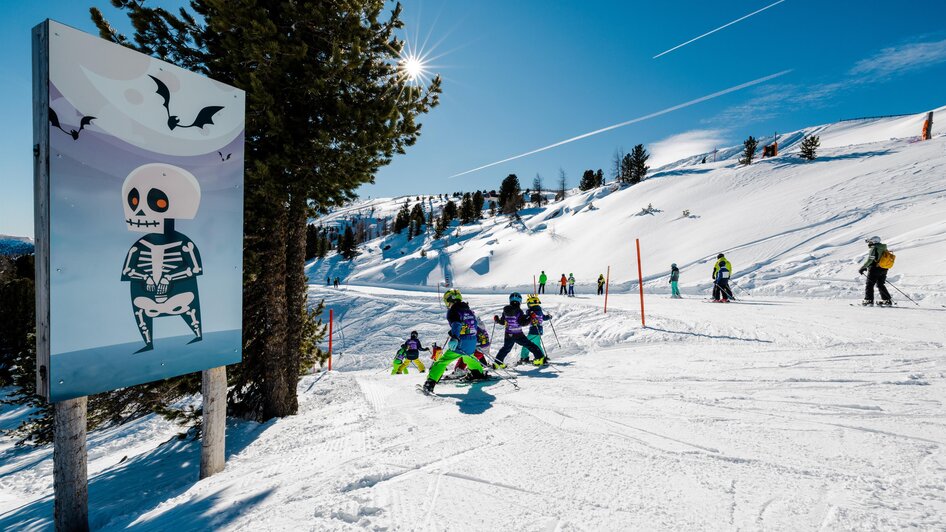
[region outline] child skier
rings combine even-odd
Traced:
[[[462,301],[462,295],[458,289],[450,289],[443,296],[444,301],[449,307],[446,318],[450,326],[450,340],[445,348],[444,352],[431,367],[423,387],[424,393],[432,393],[449,363],[461,358],[469,368],[471,379],[485,379],[486,375],[481,364],[474,356],[477,344],[477,323],[476,316],[466,303]]]
[[[535,293],[527,297],[528,315],[530,318],[530,326],[528,332],[527,338],[539,347],[543,353],[542,360],[536,359],[533,363],[536,365],[548,364],[549,360],[543,343],[541,338],[544,333],[544,322],[551,320],[552,316],[545,313],[541,307],[541,302],[539,298]],[[529,362],[529,350],[525,347],[521,347],[519,364],[525,364]]]
[[[717,261],[714,267],[713,274],[714,285],[713,296],[713,301],[718,302],[727,302],[735,299],[729,286],[729,280],[731,276],[732,269],[732,265],[724,256],[721,252],[717,257]]]
[[[568,279],[568,296],[571,297],[575,297],[574,288],[576,280],[575,279],[572,273],[570,273]]]
[[[604,286],[606,282],[605,276],[603,274],[599,274],[599,278],[597,280],[597,295],[603,295],[604,291]]]
[[[406,354],[406,350],[402,347],[398,349],[392,364],[392,370],[391,375],[402,374],[407,374],[407,370],[408,364],[405,360]]]
[[[544,356],[541,349],[522,332],[523,325],[530,322],[530,317],[521,310],[522,296],[517,291],[509,295],[509,305],[505,306],[501,316],[493,315],[494,322],[505,326],[505,334],[503,346],[496,355],[493,369],[505,368],[504,360],[506,356],[516,344],[524,347],[534,355],[535,359],[534,364],[541,365],[544,361]]]
[[[669,282],[671,286],[672,298],[682,298],[679,291],[678,284],[680,273],[677,266],[674,262],[671,266],[670,280]]]
[[[405,353],[404,369],[405,374],[408,366],[413,363],[421,373],[424,373],[426,369],[424,365],[419,358],[419,351],[430,351],[428,347],[423,347],[418,337],[418,332],[413,330],[410,334],[410,338],[400,347]]]
[[[481,365],[487,365],[485,354],[489,352],[490,342],[489,335],[485,329],[477,326],[477,346],[473,356],[479,361]],[[458,360],[453,372],[449,376],[444,378],[452,380],[458,379],[466,377],[469,373],[466,363],[461,359]]]

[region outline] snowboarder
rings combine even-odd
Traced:
[[[574,277],[572,273],[570,273],[567,282],[568,280],[568,296],[571,297],[575,297],[574,289],[575,283],[576,282]]]
[[[564,273],[563,273],[560,280],[560,295],[567,295],[567,286],[568,280]]]
[[[877,306],[892,306],[891,297],[885,285],[888,269],[893,266],[891,256],[886,245],[882,243],[879,236],[872,236],[866,240],[869,250],[868,257],[859,270],[859,274],[866,275],[865,297],[862,303],[865,307],[874,305],[874,286],[880,292],[881,300]]]
[[[479,380],[487,377],[480,362],[474,357],[477,341],[477,318],[467,303],[462,301],[462,295],[458,289],[451,289],[446,291],[443,297],[445,304],[449,307],[446,318],[450,326],[449,341],[443,353],[431,367],[423,387],[425,393],[432,393],[449,363],[459,358],[463,360],[470,370],[470,378]]]
[[[731,276],[732,266],[730,262],[725,258],[724,254],[720,253],[717,257],[717,261],[714,267],[713,274],[714,285],[713,294],[713,301],[720,302],[727,302],[735,299],[729,286],[729,280]]]
[[[677,266],[674,262],[671,266],[670,278],[669,282],[671,286],[672,298],[682,298],[679,291],[678,284],[680,273]]]
[[[604,286],[606,281],[604,276],[603,274],[599,274],[599,278],[597,280],[597,295],[603,295],[604,291]]]
[[[543,354],[542,361],[536,360],[532,362],[536,365],[548,364],[548,357],[543,343],[541,338],[544,333],[544,323],[552,319],[552,315],[544,313],[541,304],[540,298],[535,294],[527,296],[528,315],[530,319],[530,323],[527,338],[535,344],[540,347]],[[521,347],[519,364],[525,364],[529,362],[529,350],[525,347]]]
[[[537,293],[545,294],[545,288],[548,278],[546,274],[543,269],[539,277],[539,282],[538,289]]]
[[[422,374],[426,371],[424,364],[419,360],[419,351],[425,351],[429,352],[430,348],[424,347],[419,339],[417,331],[412,331],[408,340],[399,349],[405,353],[403,364],[404,373],[407,373],[407,368],[413,363]]]
[[[521,310],[522,295],[514,291],[509,297],[509,304],[503,308],[502,316],[493,315],[494,322],[505,326],[505,335],[503,345],[497,354],[493,366],[494,370],[507,367],[503,361],[514,345],[518,344],[526,348],[534,355],[536,364],[541,365],[544,361],[544,356],[541,349],[522,332],[522,328],[525,324],[530,322],[530,317]]]

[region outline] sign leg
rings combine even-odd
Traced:
[[[88,517],[87,453],[86,440],[87,418],[87,396],[54,403],[54,514],[55,530],[62,532],[83,532],[89,530]]]
[[[226,370],[225,366],[221,366],[202,371],[202,392],[203,400],[201,453],[200,470],[200,479],[204,479],[222,471],[225,465],[226,396],[227,388]]]

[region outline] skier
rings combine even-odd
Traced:
[[[392,375],[401,374],[408,374],[407,370],[408,364],[405,360],[406,354],[406,350],[402,347],[398,349],[398,350],[393,361],[392,366]]]
[[[674,262],[671,266],[670,278],[669,282],[671,286],[672,298],[682,298],[679,291],[678,284],[680,273],[677,266]]]
[[[859,270],[859,274],[863,275],[867,273],[866,280],[865,297],[861,305],[868,306],[874,305],[874,290],[875,284],[880,294],[881,300],[877,306],[892,306],[891,297],[885,285],[888,269],[893,265],[886,245],[882,243],[879,236],[872,236],[866,240],[869,250],[868,257]]]
[[[545,292],[545,288],[547,280],[547,276],[543,270],[540,275],[539,278],[538,292],[536,293],[540,293],[544,294]]]
[[[459,358],[465,362],[470,371],[469,375],[471,379],[479,380],[487,377],[480,362],[474,357],[477,341],[477,318],[467,303],[462,301],[462,295],[458,289],[450,289],[442,296],[449,309],[446,316],[450,327],[450,339],[443,353],[431,367],[423,387],[424,393],[432,393],[449,363]]]
[[[327,276],[326,281],[326,286],[330,286],[331,284],[331,277],[329,276]]]
[[[599,278],[597,280],[597,295],[603,295],[604,291],[604,286],[606,281],[604,276],[603,274],[599,274]]]
[[[560,295],[567,295],[567,284],[568,280],[564,273],[563,273],[560,280]]]
[[[535,356],[534,364],[541,365],[544,361],[544,356],[541,349],[522,332],[522,326],[530,321],[530,317],[521,310],[522,296],[517,291],[509,295],[509,304],[503,308],[502,316],[493,315],[494,322],[505,326],[505,334],[503,346],[496,355],[493,369],[505,368],[504,360],[506,356],[516,344],[524,347]]]
[[[537,294],[532,294],[527,297],[528,316],[530,317],[530,326],[528,332],[527,338],[539,347],[543,353],[542,361],[537,360],[533,362],[536,365],[548,364],[548,357],[543,343],[541,338],[544,333],[544,322],[551,321],[552,317],[550,314],[546,314],[541,307],[541,301]],[[519,364],[525,364],[529,362],[529,350],[525,347],[521,347]]]
[[[714,285],[713,294],[713,301],[718,302],[727,302],[735,299],[729,286],[729,280],[731,276],[732,269],[732,265],[724,256],[721,252],[717,257],[717,261],[714,267],[713,274]]]
[[[339,277],[335,277],[334,280],[334,288],[338,288],[339,287],[340,279]]]
[[[576,282],[574,277],[572,273],[570,273],[568,279],[568,296],[571,297],[575,297],[574,288],[575,282]]]
[[[418,337],[418,332],[413,330],[410,334],[410,338],[400,347],[405,353],[406,360],[403,362],[405,373],[407,368],[413,363],[421,373],[424,373],[426,369],[424,365],[419,358],[419,351],[430,351],[428,347],[423,347]]]

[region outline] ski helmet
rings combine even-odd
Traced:
[[[415,329],[415,331],[411,331],[410,335],[411,339],[417,339],[418,337],[418,333]]]
[[[444,302],[448,305],[458,302],[462,301],[462,296],[459,290],[455,289],[452,289],[445,292],[443,298]]]
[[[527,298],[527,302],[528,306],[536,306],[541,304],[540,298],[535,294],[530,294]]]
[[[676,263],[672,263],[671,268],[672,269],[677,269],[677,267]]]
[[[724,258],[724,254],[723,253],[719,253],[717,256],[717,259],[721,259]]]
[[[872,245],[881,243],[881,238],[878,236],[872,236],[869,238],[865,240],[868,245]]]
[[[509,299],[510,303],[520,303],[522,302],[522,298],[521,294],[517,292],[514,292],[509,295]]]

